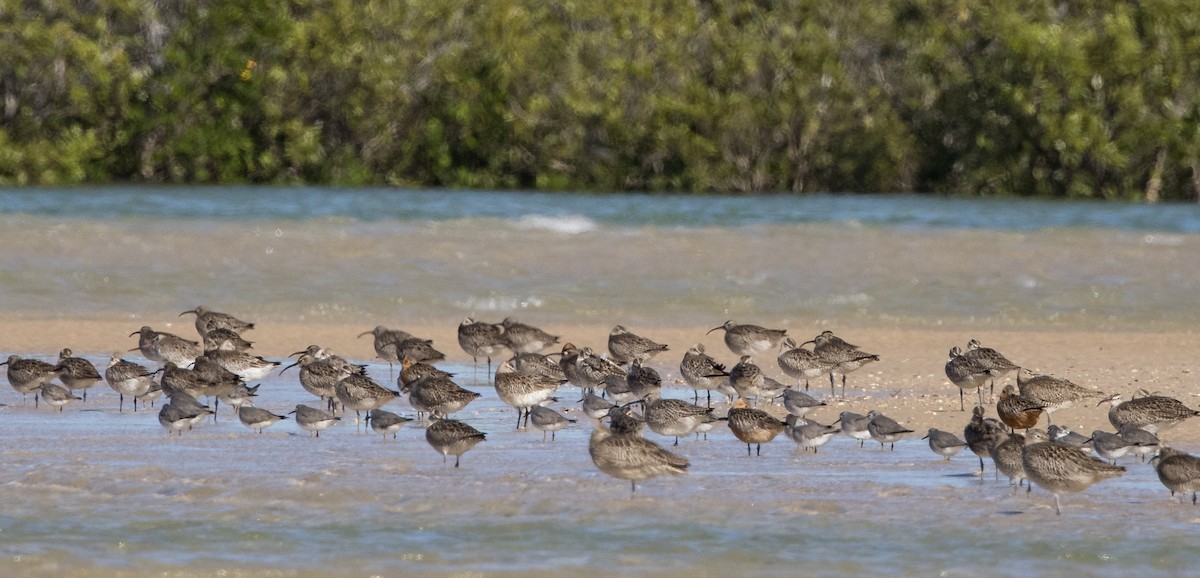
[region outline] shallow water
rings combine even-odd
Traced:
[[[395,575],[419,573],[527,573],[592,574],[598,569],[629,575],[705,574],[826,575],[863,574],[885,568],[902,575],[1032,575],[1071,569],[1086,575],[1172,575],[1186,572],[1200,560],[1190,544],[1200,510],[1171,502],[1149,466],[1127,458],[1128,475],[1063,498],[1065,515],[1054,516],[1051,496],[1038,488],[1029,496],[988,474],[980,480],[975,457],[962,454],[945,463],[918,439],[900,441],[894,452],[837,437],[817,454],[798,454],[790,441],[779,437],[754,458],[722,427],[704,440],[684,439],[676,450],[693,462],[688,477],[648,480],[631,496],[628,483],[604,476],[591,465],[586,448],[590,426],[577,424],[543,444],[540,432],[513,431],[514,411],[498,401],[487,384],[470,381],[471,366],[449,365],[482,397],[457,416],[489,434],[488,440],[463,456],[461,468],[446,467],[412,424],[392,440],[356,428],[352,417],[315,439],[286,420],[256,435],[227,412],[181,436],[166,436],[152,411],[116,413],[116,395],[101,383],[85,402],[60,413],[25,405],[10,391],[1,410],[0,433],[7,442],[0,454],[2,565],[19,574],[233,575]],[[287,374],[264,381],[258,405],[283,413],[298,403],[315,403]],[[572,407],[578,390],[566,388],[556,408]],[[372,374],[385,380],[386,366],[373,365]],[[649,432],[647,436],[667,445],[672,440]],[[412,415],[403,401],[390,408]],[[832,421],[835,409],[815,415]]]
[[[891,452],[837,438],[816,455],[796,455],[791,442],[780,437],[754,458],[721,427],[706,441],[684,440],[678,450],[693,463],[688,477],[648,480],[632,498],[627,484],[597,472],[586,453],[589,425],[577,424],[546,444],[536,432],[513,431],[514,413],[471,376],[471,366],[449,364],[465,385],[485,395],[457,416],[489,434],[489,440],[463,457],[463,468],[445,467],[415,426],[386,441],[347,422],[312,440],[289,420],[254,435],[228,413],[179,437],[166,436],[152,412],[116,413],[116,395],[103,384],[61,414],[27,405],[8,387],[0,391],[0,566],[6,575],[246,576],[555,574],[845,575],[883,572],[900,575],[1177,575],[1191,573],[1200,560],[1191,544],[1200,510],[1171,502],[1149,466],[1126,459],[1127,475],[1064,498],[1065,514],[1056,518],[1048,493],[1012,491],[1005,481],[977,477],[973,455],[942,462],[920,439],[904,440]],[[0,190],[0,318],[170,318],[201,302],[254,320],[351,322],[371,327],[373,319],[457,322],[465,315],[534,317],[539,323],[618,322],[640,326],[697,326],[732,318],[777,322],[912,327],[1188,330],[1199,318],[1200,210],[1192,206],[1142,206],[890,197],[656,197],[457,192],[121,188],[56,191]],[[279,412],[311,402],[290,373],[266,379],[258,405]],[[568,387],[556,408],[571,407],[579,392]],[[375,364],[371,376],[386,383],[389,368]],[[814,414],[825,423],[837,417],[831,408]],[[388,408],[412,415],[404,400]]]
[[[45,318],[169,315],[195,303],[216,303],[250,317],[295,321],[358,321],[365,318],[452,319],[533,311],[542,323],[621,320],[630,325],[688,326],[725,318],[916,327],[942,326],[1186,330],[1200,321],[1194,298],[1200,288],[1200,207],[946,199],[919,197],[725,197],[560,195],[474,192],[131,188],[0,192],[0,314]]]

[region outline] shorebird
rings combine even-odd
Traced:
[[[552,335],[536,327],[519,322],[510,317],[504,319],[501,323],[503,330],[503,337],[506,347],[515,353],[536,353],[559,342],[559,336]]]
[[[698,392],[702,390],[706,391],[707,403],[711,408],[711,392],[727,381],[729,375],[724,365],[719,363],[713,358],[706,354],[702,344],[696,344],[686,352],[680,365],[680,375],[694,391],[694,402],[698,402]]]
[[[1027,369],[1021,368],[1017,370],[1017,386],[1020,394],[1041,404],[1046,415],[1049,423],[1053,412],[1069,408],[1084,400],[1103,397],[1104,393],[1077,385],[1067,380],[1047,375],[1037,375]]]
[[[649,367],[643,366],[641,361],[635,359],[630,364],[630,369],[626,375],[626,379],[630,392],[635,399],[642,399],[651,394],[661,391],[662,385],[662,380],[657,371]]]
[[[130,336],[139,335],[139,343],[137,348],[129,351],[140,351],[145,358],[159,363],[172,362],[181,367],[187,367],[193,364],[196,357],[203,353],[200,343],[166,332],[156,331],[147,326],[143,326],[136,332],[131,333]]]
[[[46,382],[41,385],[40,390],[40,397],[52,406],[57,407],[60,412],[63,411],[63,406],[71,401],[80,400],[81,398],[73,394],[70,389],[63,385],[52,382]]]
[[[167,361],[163,367],[161,380],[163,388],[169,396],[174,396],[178,392],[183,392],[192,397],[216,396],[225,384],[211,382],[207,380],[199,373],[193,370],[177,366],[174,362]]]
[[[631,481],[631,494],[636,492],[636,483],[653,477],[664,475],[685,475],[690,464],[686,458],[673,453],[653,442],[645,439],[635,433],[616,433],[598,422],[589,439],[589,453],[594,464],[602,472],[614,478]]]
[[[379,408],[388,403],[399,396],[399,392],[385,388],[366,375],[354,373],[349,375],[337,383],[334,389],[335,398],[346,409],[355,411],[357,416],[361,418],[361,411],[368,411]]]
[[[863,447],[865,440],[871,438],[868,428],[870,417],[851,412],[844,411],[839,414],[838,420],[833,423],[838,423],[841,429],[841,433],[855,440],[859,441],[859,447]]]
[[[595,355],[589,347],[582,347],[576,356],[575,367],[575,377],[571,378],[573,383],[582,388],[591,387],[596,388],[601,386],[607,377],[617,377],[626,381],[627,371],[604,357]]]
[[[514,355],[511,359],[517,371],[523,373],[534,374],[562,381],[566,381],[566,376],[562,368],[557,361],[552,360],[548,356],[537,353],[533,353],[521,352]]]
[[[881,450],[885,443],[891,444],[891,450],[894,451],[894,443],[902,438],[904,434],[914,432],[902,426],[891,418],[875,410],[872,410],[867,413],[868,421],[867,429],[870,436],[881,444]]]
[[[727,346],[736,356],[752,356],[775,348],[786,335],[786,330],[768,329],[760,326],[748,324],[735,324],[731,319],[720,326],[709,330],[706,335],[719,329],[724,330],[724,341]]]
[[[595,383],[583,383],[583,378],[578,367],[578,363],[581,349],[569,342],[564,344],[559,354],[558,364],[568,382],[582,389],[590,387],[594,389],[599,384]]]
[[[1081,492],[1094,483],[1125,474],[1125,468],[1108,464],[1101,460],[1087,455],[1070,445],[1050,441],[1046,432],[1039,429],[1031,429],[1026,431],[1026,438],[1022,456],[1022,463],[1029,480],[1055,495],[1055,513],[1061,516],[1060,494],[1064,492]]]
[[[420,413],[427,413],[433,418],[441,418],[459,411],[464,408],[471,402],[480,397],[480,394],[461,387],[451,379],[437,376],[429,376],[414,382],[409,389],[409,404]]]
[[[614,406],[609,410],[608,417],[610,421],[609,429],[613,435],[635,435],[640,436],[645,425],[645,421],[634,415],[628,404],[620,406]]]
[[[836,367],[830,372],[831,394],[834,383],[834,373],[841,373],[842,391],[843,398],[845,395],[846,375],[860,368],[868,363],[879,360],[879,356],[861,351],[857,346],[846,342],[827,330],[823,332],[808,343],[813,343],[815,353],[828,362],[834,363]]]
[[[83,358],[74,356],[71,348],[65,348],[60,351],[59,358],[56,368],[59,372],[59,377],[63,384],[72,390],[82,390],[84,400],[86,401],[87,390],[103,378],[91,362]]]
[[[616,405],[595,394],[593,388],[584,388],[580,400],[581,408],[585,415],[597,420],[601,419],[609,414],[609,410]]]
[[[392,412],[377,408],[370,411],[367,419],[373,431],[382,435],[385,441],[386,437],[389,433],[396,439],[398,431],[406,424],[414,420],[410,418],[404,417]]]
[[[179,316],[190,314],[196,315],[195,326],[201,338],[214,329],[227,329],[239,334],[243,332],[254,328],[254,324],[240,320],[231,315],[210,310],[203,306],[199,306],[192,310],[182,312]]]
[[[630,332],[624,326],[616,325],[610,333],[608,340],[608,349],[613,361],[619,365],[625,365],[635,360],[635,359],[644,363],[659,353],[668,350],[668,346],[653,341]]]
[[[266,428],[282,420],[287,419],[287,416],[274,414],[270,411],[250,405],[245,404],[238,408],[238,417],[242,424],[260,434]]]
[[[790,414],[802,417],[814,408],[819,407],[826,406],[827,404],[808,395],[807,393],[792,389],[786,389],[776,398],[782,398],[784,407]]]
[[[1051,441],[1056,441],[1081,448],[1091,448],[1091,439],[1073,432],[1068,428],[1064,426],[1050,425],[1047,430],[1048,436]]]
[[[527,427],[531,409],[550,399],[565,380],[549,378],[541,375],[517,372],[511,360],[501,364],[496,371],[494,382],[495,390],[499,398],[508,405],[517,409],[518,416],[516,429],[520,429],[523,415]]]
[[[1140,428],[1155,434],[1170,429],[1189,418],[1200,414],[1200,412],[1191,409],[1175,398],[1153,395],[1122,401],[1121,395],[1115,394],[1100,401],[1098,405],[1106,402],[1111,404],[1108,414],[1109,421],[1117,430],[1130,426]]]
[[[1097,455],[1115,465],[1117,459],[1127,454],[1131,448],[1132,443],[1126,440],[1117,434],[1113,433],[1097,430],[1092,433],[1091,439],[1093,449]]]
[[[486,434],[463,422],[451,419],[435,419],[426,430],[425,434],[426,440],[433,449],[443,455],[445,465],[447,456],[451,454],[456,455],[455,468],[459,467],[461,456],[479,443],[486,440]]]
[[[789,414],[785,421],[786,427],[785,432],[797,445],[798,449],[812,449],[814,454],[834,436],[842,430],[839,426],[829,425],[823,425],[815,421],[803,419],[795,414]]]
[[[954,346],[949,350],[949,356],[944,369],[947,378],[960,389],[960,410],[965,411],[964,394],[965,390],[974,390],[978,392],[980,405],[984,404],[981,385],[991,377],[989,371],[976,365],[962,355],[960,347]]]
[[[837,363],[823,358],[813,351],[797,346],[795,341],[788,336],[781,343],[780,348],[781,352],[777,358],[778,365],[785,374],[798,380],[803,379],[806,393],[809,389],[809,380],[818,378],[830,373],[836,367]]]
[[[33,392],[39,391],[42,385],[50,382],[60,374],[60,370],[54,365],[40,360],[29,358],[22,358],[17,355],[10,355],[5,362],[0,362],[0,365],[7,365],[7,379],[14,390],[23,395]],[[35,393],[35,408],[38,397]]]
[[[191,407],[177,404],[172,402],[162,406],[158,415],[159,422],[167,431],[168,435],[174,433],[181,435],[184,430],[190,430],[195,424],[214,412],[202,407]]]
[[[261,383],[251,387],[242,382],[237,382],[233,386],[226,389],[218,395],[217,399],[232,408],[235,413],[239,411],[242,406],[247,405],[252,405],[252,401],[257,395],[257,390],[261,387]]]
[[[237,351],[223,350],[213,350],[203,355],[225,369],[246,381],[253,381],[262,380],[281,364],[277,362],[267,360],[261,357]]]
[[[967,351],[963,354],[965,358],[977,367],[987,371],[990,377],[990,397],[994,395],[994,378],[1002,378],[1009,373],[1020,368],[1010,361],[1003,355],[994,349],[985,347],[976,339],[969,339]]]
[[[198,357],[190,369],[200,376],[203,380],[211,383],[234,384],[243,382],[243,379],[237,374],[229,370],[223,365],[217,362],[214,358],[205,354]]]
[[[214,329],[203,335],[202,342],[204,351],[219,350],[223,350],[244,352],[252,348],[253,343],[244,339],[236,332],[230,329],[222,328]]]
[[[644,418],[646,423],[652,431],[661,435],[671,436],[675,438],[674,446],[679,444],[679,437],[688,435],[694,432],[701,424],[714,422],[718,419],[712,415],[713,409],[696,405],[682,400],[665,398],[660,397],[660,392],[654,390],[642,398],[644,405]]]
[[[760,394],[765,382],[764,374],[748,355],[742,355],[739,361],[729,372],[729,380],[730,384],[741,398],[754,397],[756,406]]]
[[[604,378],[603,387],[604,394],[616,404],[626,404],[637,400],[632,392],[628,378],[619,376],[609,375]]]
[[[974,408],[971,421],[964,428],[964,438],[969,448],[979,459],[981,477],[984,472],[983,457],[991,457],[990,450],[995,444],[997,439],[1001,439],[1007,434],[1002,423],[993,418],[985,418],[985,406],[979,405]]]
[[[1191,491],[1193,505],[1197,505],[1197,492],[1200,492],[1200,458],[1191,455],[1169,447],[1160,447],[1159,453],[1151,460],[1160,481],[1171,493],[1172,498],[1178,493],[1185,494]]]
[[[405,358],[402,362],[402,368],[397,382],[398,386],[402,393],[407,393],[412,384],[427,377],[435,377],[447,379],[452,379],[456,374],[446,372],[426,363],[414,361],[410,358]]]
[[[940,430],[936,428],[930,428],[927,433],[922,439],[927,439],[930,449],[935,453],[944,457],[944,461],[949,461],[951,457],[955,455],[964,448],[967,447],[967,443],[952,433]]]
[[[301,386],[304,390],[326,402],[326,408],[332,411],[337,400],[336,389],[338,382],[354,373],[363,373],[363,369],[358,366],[353,366],[347,363],[339,357],[318,358],[316,353],[306,351],[292,354],[300,356],[296,362],[280,370],[280,376],[291,367],[300,366],[298,379]]]
[[[401,363],[404,359],[408,358],[418,362],[430,362],[444,360],[445,354],[434,348],[431,340],[414,338],[383,345],[384,358],[389,360],[390,365],[394,359],[396,363]]]
[[[138,397],[147,393],[150,389],[155,373],[138,364],[121,359],[118,354],[113,353],[105,372],[105,379],[111,388],[119,394],[119,412],[123,412],[123,399],[127,394],[133,399],[134,411],[137,410]]]
[[[998,416],[1002,422],[1014,430],[1019,429],[1028,429],[1036,426],[1044,409],[1042,403],[1037,400],[1021,395],[1012,384],[1008,384],[1002,390],[1001,396],[996,406]]]
[[[1008,477],[1011,485],[1016,482],[1018,486],[1022,485],[1027,478],[1022,460],[1025,441],[1025,436],[1016,433],[1006,434],[995,439],[990,451],[995,466],[998,472]],[[1027,493],[1031,491],[1033,484],[1026,484]]]
[[[507,342],[502,336],[504,329],[502,325],[476,321],[468,316],[459,326],[457,332],[458,342],[460,346],[467,354],[472,356],[476,368],[477,366],[477,358],[481,356],[487,359],[487,375],[491,375],[491,356],[500,354],[507,346]],[[426,361],[423,359],[418,359],[414,356],[416,361]]]
[[[412,334],[401,330],[389,329],[379,324],[373,329],[359,334],[357,338],[367,335],[374,335],[373,347],[378,357],[389,363],[389,382],[391,379],[391,369],[393,365],[401,362],[403,358],[397,357],[396,344],[414,338]]]
[[[786,423],[775,418],[766,412],[758,409],[751,409],[746,406],[744,398],[739,398],[735,404],[728,412],[728,424],[735,437],[747,445],[747,453],[751,456],[751,444],[755,446],[757,455],[761,456],[761,444],[769,442],[785,429]]]
[[[1120,437],[1131,444],[1130,451],[1144,462],[1147,455],[1156,454],[1160,446],[1160,440],[1156,435],[1141,428],[1127,425],[1121,428],[1117,433]]]
[[[529,408],[529,421],[535,429],[543,431],[543,442],[544,444],[547,431],[551,434],[551,442],[555,441],[555,433],[564,429],[571,423],[575,423],[576,420],[567,418],[555,410],[540,405],[536,405]]]
[[[319,438],[320,432],[337,423],[341,418],[333,415],[325,411],[302,404],[298,404],[290,414],[294,414],[297,425],[302,429],[312,433]]]

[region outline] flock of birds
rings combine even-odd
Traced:
[[[517,410],[516,428],[534,428],[552,436],[575,421],[548,407],[561,387],[568,384],[581,388],[580,410],[596,422],[588,443],[591,460],[602,473],[629,482],[634,493],[638,482],[658,476],[685,474],[690,460],[642,436],[645,428],[667,437],[705,436],[722,422],[752,455],[783,433],[802,449],[816,451],[838,434],[891,445],[913,431],[880,412],[842,412],[832,424],[821,424],[806,414],[826,403],[808,394],[810,381],[828,376],[833,397],[839,375],[844,397],[847,374],[881,359],[827,331],[799,345],[782,330],[729,321],[709,331],[723,331],[726,346],[740,361],[728,370],[697,343],[686,351],[679,366],[680,377],[695,391],[693,402],[661,396],[662,377],[646,363],[670,348],[617,325],[609,334],[606,355],[566,342],[555,354],[540,353],[558,345],[561,338],[510,318],[494,324],[466,318],[457,329],[459,346],[478,363],[483,358],[497,398]],[[215,414],[221,402],[233,408],[244,425],[258,433],[293,414],[298,426],[316,436],[340,420],[339,412],[355,411],[377,434],[393,436],[412,419],[382,408],[405,394],[420,420],[429,419],[424,436],[431,447],[460,466],[461,456],[486,439],[486,435],[465,422],[449,418],[482,395],[457,385],[453,375],[432,365],[446,358],[429,340],[381,325],[358,336],[372,335],[377,356],[400,369],[395,391],[369,377],[366,366],[354,364],[316,344],[291,355],[297,360],[279,371],[281,375],[296,366],[300,386],[321,400],[320,407],[301,404],[284,416],[254,405],[259,381],[282,365],[249,352],[253,345],[241,336],[255,325],[202,306],[179,315],[194,315],[199,341],[145,327],[129,335],[138,337],[137,350],[156,370],[113,354],[103,375],[88,361],[63,348],[56,363],[12,355],[4,362],[10,386],[60,410],[102,379],[119,394],[119,412],[129,396],[134,411],[166,396],[157,418],[168,433],[182,434]],[[980,399],[960,437],[931,427],[925,436],[932,451],[948,459],[966,447],[979,457],[982,476],[985,457],[1014,484],[1038,485],[1054,495],[1056,513],[1061,513],[1060,493],[1079,491],[1126,471],[1115,460],[1131,453],[1151,458],[1160,480],[1173,494],[1191,492],[1194,505],[1200,488],[1200,458],[1168,447],[1157,435],[1199,413],[1173,398],[1147,394],[1127,400],[1017,366],[998,352],[971,339],[966,350],[951,348],[944,374],[960,389],[960,409],[965,410],[965,392],[976,390]],[[1049,424],[1055,411],[1091,402],[1111,404],[1107,415],[1116,433],[1097,430],[1088,438],[1051,423],[1046,431],[1036,427],[1044,413]],[[776,350],[779,369],[797,383],[786,385],[766,375],[753,358]],[[1003,387],[991,419],[983,388],[1015,371],[1016,381]],[[714,390],[730,405],[725,415],[717,415],[711,399]],[[784,420],[769,412],[778,405],[787,413]],[[508,355],[494,371],[492,361]]]

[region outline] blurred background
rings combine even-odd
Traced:
[[[712,192],[893,192],[1190,201],[1199,197],[1200,4],[1173,0],[981,3],[958,0],[766,0],[752,1],[658,0],[644,3],[508,0],[469,1],[257,0],[104,0],[77,2],[0,0],[0,186],[121,182],[375,185],[485,189]]]

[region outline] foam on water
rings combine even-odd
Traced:
[[[562,234],[575,235],[590,232],[597,228],[597,224],[590,219],[581,215],[550,216],[542,215],[528,215],[520,218],[518,226],[524,229],[541,229]]]

